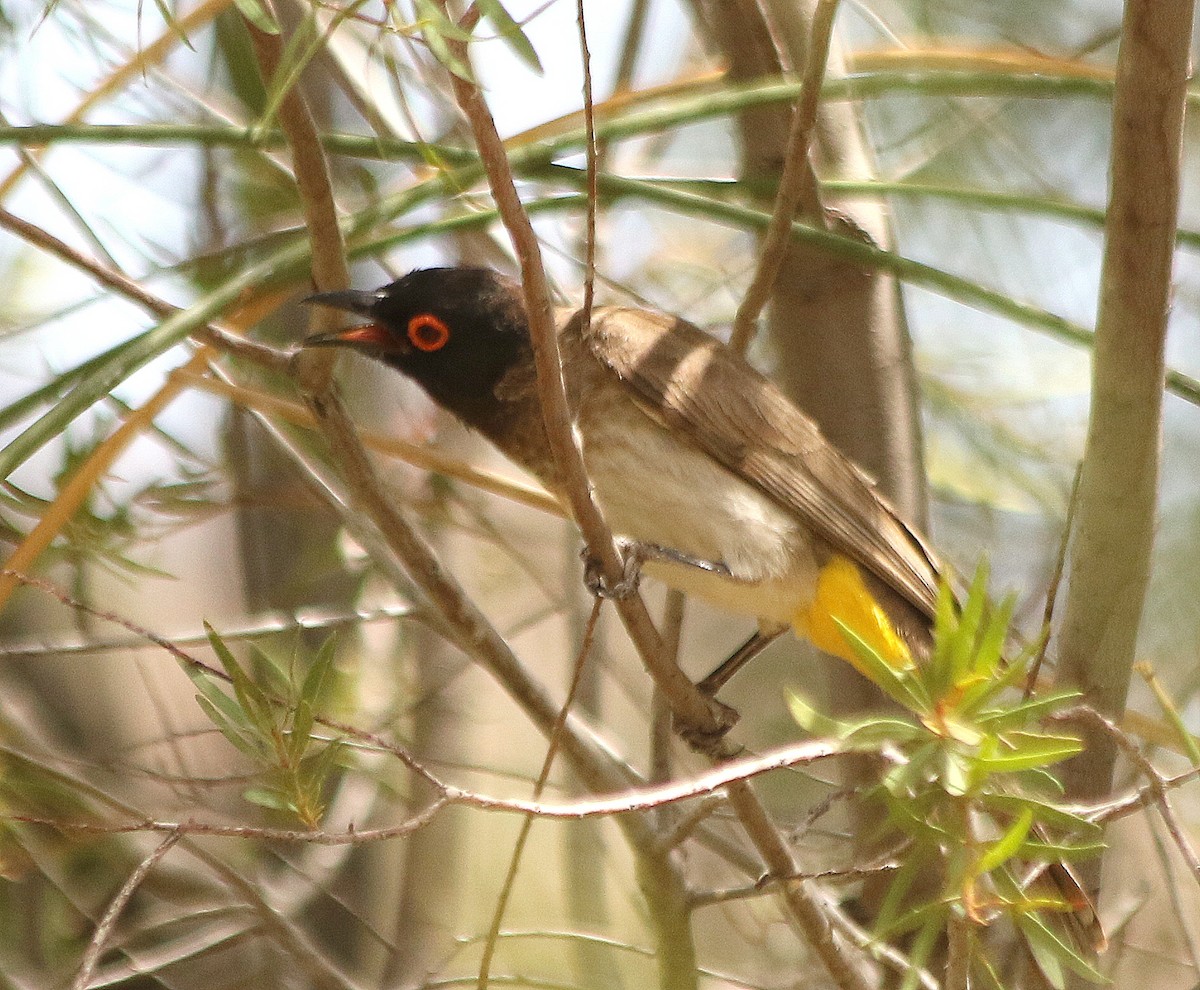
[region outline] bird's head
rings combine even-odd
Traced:
[[[530,355],[529,330],[521,290],[515,282],[489,269],[459,267],[416,270],[374,292],[353,290],[315,294],[304,301],[350,312],[369,321],[351,328],[315,335],[304,341],[304,346],[335,346],[355,350],[386,363],[413,378],[436,402],[470,422],[479,418],[493,401],[493,389],[501,377],[515,364]]]

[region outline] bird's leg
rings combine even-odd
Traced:
[[[614,600],[628,598],[636,592],[640,581],[641,559],[636,551],[636,545],[632,545],[617,537],[617,543],[622,559],[622,576],[615,584],[610,586],[603,573],[600,561],[590,553],[589,548],[585,545],[581,551],[581,556],[584,562],[584,583],[590,593],[595,597]]]
[[[648,542],[618,538],[617,542],[624,562],[624,574],[614,587],[609,587],[603,578],[598,561],[591,556],[585,546],[581,554],[585,563],[585,583],[591,594],[604,598],[624,598],[632,594],[638,587],[642,565],[648,561],[667,562],[695,568],[729,578],[731,572],[724,563],[710,561],[695,557],[675,549]]]
[[[696,685],[701,693],[711,697],[748,662],[760,653],[784,632],[786,628],[782,627],[771,631],[758,630],[751,636],[714,670]]]

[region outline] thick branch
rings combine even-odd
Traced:
[[[1164,350],[1169,307],[1180,176],[1181,144],[1194,0],[1127,0],[1119,49],[1113,113],[1112,178],[1093,366],[1092,407],[1079,491],[1070,580],[1059,648],[1059,683],[1082,688],[1090,705],[1109,718],[1118,719],[1124,710],[1148,576],[1154,530],[1165,363]],[[1071,794],[1080,798],[1099,797],[1110,791],[1117,748],[1110,737],[1084,725],[1086,751],[1067,766],[1065,776]]]

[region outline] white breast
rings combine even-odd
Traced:
[[[622,407],[621,414],[589,416],[584,458],[602,510],[616,534],[672,549],[728,568],[735,581],[693,567],[659,563],[647,564],[646,571],[673,586],[701,596],[726,609],[750,614],[775,622],[790,624],[798,606],[809,601],[817,569],[804,529],[790,513],[697,448],[668,436],[663,426],[640,412]]]

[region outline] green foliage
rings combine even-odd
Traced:
[[[431,0],[413,0],[421,34],[433,55],[447,70],[468,81],[472,80],[471,68],[455,51],[454,43],[464,44],[472,40],[472,34],[453,21],[441,5]],[[523,62],[536,72],[541,73],[542,67],[539,57],[519,24],[499,0],[479,0],[476,6],[481,16],[490,22],[502,39]]]
[[[260,30],[268,34],[275,35],[279,34],[280,29],[273,13],[263,0],[234,0],[234,4],[243,17]]]
[[[196,701],[226,740],[258,766],[263,781],[243,792],[245,799],[260,806],[292,813],[308,828],[317,828],[324,810],[322,794],[342,751],[340,739],[321,744],[312,736],[317,706],[327,692],[333,669],[334,652],[332,637],[321,646],[303,678],[297,682],[295,662],[287,672],[257,646],[250,646],[255,678],[239,663],[214,629],[205,624],[210,643],[229,679],[234,693],[228,694],[205,669],[185,663],[181,664],[197,689]]]
[[[1101,978],[1085,957],[1089,950],[1075,936],[1071,917],[1081,906],[1067,876],[1057,889],[1049,877],[1061,874],[1061,863],[1101,852],[1100,828],[1055,804],[1062,792],[1048,768],[1082,751],[1079,738],[1044,731],[1038,721],[1078,697],[1076,691],[1021,698],[1013,689],[1023,684],[1041,644],[1035,642],[1006,663],[1003,653],[1013,609],[1012,600],[989,609],[986,592],[987,568],[982,564],[960,609],[944,586],[936,614],[933,651],[927,662],[899,671],[841,622],[868,676],[913,718],[873,718],[847,724],[819,716],[801,697],[790,698],[792,714],[806,730],[869,746],[886,755],[892,763],[875,792],[887,810],[881,846],[906,845],[903,861],[876,922],[879,939],[910,933],[912,961],[924,966],[950,923],[965,923],[979,930],[1007,918],[1018,928],[1051,986],[1062,987],[1066,970],[1098,982]],[[941,878],[936,895],[915,897],[913,888],[933,875]],[[915,971],[904,986],[916,986]]]

